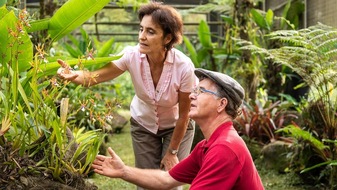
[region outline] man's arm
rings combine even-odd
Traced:
[[[177,181],[169,175],[170,174],[166,171],[151,169],[141,169],[133,167],[127,166],[124,163],[116,153],[109,147],[108,151],[111,157],[100,155],[97,156],[92,165],[94,172],[108,177],[115,178],[120,178],[124,180],[139,186],[149,189],[170,189],[177,186],[183,185],[183,183]]]

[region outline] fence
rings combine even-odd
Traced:
[[[93,18],[83,24],[82,27],[87,31],[89,35],[94,36],[103,41],[109,38],[114,37],[116,42],[137,42],[139,26],[139,22],[137,16],[132,7],[120,7],[113,4],[109,4]],[[210,26],[211,32],[214,36],[223,36],[223,23],[220,18],[217,14],[194,13],[192,14],[183,15],[184,25],[184,35],[191,37],[197,36],[198,28],[199,23],[202,19],[207,21],[208,25]],[[129,17],[127,21],[117,21],[111,18],[113,14],[119,15],[113,12],[120,12],[125,11],[120,14],[125,14],[125,17]],[[185,11],[194,7],[196,5],[187,5],[178,4],[174,5],[171,5],[180,11]],[[40,7],[38,3],[29,3],[25,5],[30,12],[38,11]],[[80,31],[74,31],[73,35],[80,35]]]

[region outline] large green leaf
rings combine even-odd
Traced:
[[[16,70],[17,68],[19,72],[27,71],[30,67],[30,62],[33,57],[33,46],[28,35],[25,30],[18,30],[18,25],[19,21],[12,10],[6,13],[5,6],[0,8],[0,12],[3,16],[0,22],[0,55],[2,55],[0,62],[3,64],[5,63],[12,64],[11,67]],[[13,65],[17,63],[19,65]]]
[[[265,18],[259,11],[255,9],[251,9],[251,11],[250,12],[254,21],[260,28],[268,30],[267,22],[266,22]]]
[[[7,11],[5,4],[4,6],[0,6],[0,18],[3,18],[5,14],[6,14],[8,13],[8,9]]]
[[[291,1],[288,0],[288,1],[284,9],[283,8],[282,16],[283,18],[287,18],[288,12],[291,5]],[[281,29],[284,29],[284,27],[286,23],[285,24],[285,19],[282,19],[281,22]]]
[[[102,47],[101,46],[98,50],[97,57],[100,57],[109,56],[110,53],[114,42],[115,41],[114,38],[111,38],[103,44]]]
[[[190,57],[196,68],[197,66],[197,68],[201,67],[200,62],[198,60],[197,53],[194,47],[190,41],[186,36],[183,36],[184,43],[190,55]]]
[[[77,58],[83,56],[83,54],[79,48],[77,47],[73,48],[70,44],[65,43],[64,46],[65,48],[68,52],[73,58]]]
[[[199,25],[198,34],[199,39],[201,44],[202,44],[202,46],[206,48],[210,48],[212,47],[211,34],[208,24],[207,25],[206,21],[202,20]]]
[[[58,40],[81,25],[99,11],[106,5],[111,1],[109,0],[69,0],[56,12],[50,20],[49,24],[49,28],[48,32],[53,41],[57,41]]]
[[[48,29],[49,25],[50,18],[46,18],[46,19],[37,20],[33,21],[30,22],[30,27],[28,27],[26,28],[28,33],[32,32],[44,30]]]
[[[7,0],[0,0],[0,6],[2,6],[6,4]]]
[[[197,57],[198,62],[201,63],[205,61],[210,55],[209,51],[207,50],[209,49],[204,48],[200,48],[202,49],[198,50]]]
[[[271,29],[272,29],[274,17],[274,12],[270,9],[269,9],[266,14],[266,19],[265,17],[268,29],[269,32]]]

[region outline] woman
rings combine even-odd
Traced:
[[[114,79],[126,71],[130,72],[135,91],[135,95],[130,105],[131,117],[131,132],[136,165],[139,168],[160,168],[169,170],[181,160],[189,154],[193,139],[194,129],[192,122],[188,119],[188,113],[190,105],[189,95],[197,80],[194,74],[194,65],[188,57],[173,47],[173,45],[181,43],[182,39],[182,27],[183,25],[181,17],[175,9],[169,6],[153,2],[143,6],[139,9],[138,16],[140,21],[139,38],[139,42],[137,46],[125,48],[123,56],[119,59],[109,63],[103,67],[95,71],[75,71],[69,70],[69,66],[64,61],[58,60],[62,67],[58,71],[58,75],[62,78],[85,86],[89,86]]]

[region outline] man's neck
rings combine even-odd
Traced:
[[[232,118],[228,115],[221,115],[221,114],[214,118],[208,120],[204,120],[200,122],[196,121],[198,124],[206,140],[208,140],[215,130],[222,124],[229,121],[232,121]]]

